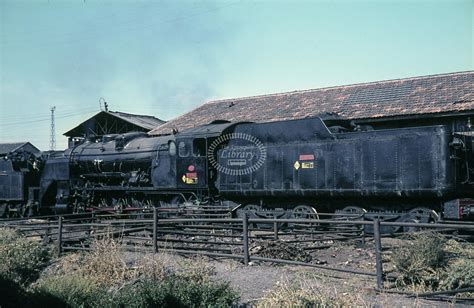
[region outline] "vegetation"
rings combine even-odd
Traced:
[[[338,294],[332,294],[327,290],[323,290],[314,283],[315,282],[314,277],[310,278],[304,277],[297,277],[291,281],[285,280],[278,282],[275,288],[267,292],[265,296],[257,301],[256,306],[259,307],[339,307],[355,305],[356,303],[349,301],[353,299],[346,295],[342,296]]]
[[[51,252],[39,243],[27,239],[9,230],[0,230],[0,291],[1,295],[0,306],[5,307],[41,306],[64,307],[186,307],[229,306],[239,298],[227,283],[211,280],[214,270],[201,260],[183,261],[173,264],[166,255],[146,255],[134,262],[127,262],[118,242],[110,238],[99,240],[93,243],[91,251],[87,253],[69,254],[55,261],[45,270],[46,266],[51,263]]]
[[[393,252],[392,260],[399,275],[396,281],[397,288],[418,292],[456,289],[471,286],[474,281],[474,248],[472,244],[459,242],[454,240],[449,240],[443,235],[433,232],[420,232],[409,236],[405,244]]]
[[[139,260],[134,266],[127,266],[116,242],[109,240],[95,242],[93,251],[88,254],[72,254],[63,258],[51,273],[38,281],[33,287],[34,293],[44,299],[59,299],[65,304],[72,307],[136,307],[188,307],[229,306],[238,299],[237,294],[231,290],[227,283],[215,282],[211,279],[212,269],[199,260],[178,262],[177,267],[170,263],[167,256],[159,255],[147,255]]]
[[[230,306],[238,300],[238,295],[227,283],[215,280],[215,268],[202,258],[185,259],[159,254],[146,254],[137,259],[135,254],[128,255],[121,250],[120,243],[111,238],[103,238],[92,243],[90,251],[85,253],[72,253],[55,260],[52,259],[52,248],[22,236],[11,230],[0,228],[0,307],[9,307],[48,306],[55,307],[189,307]],[[399,276],[395,284],[401,289],[419,292],[456,289],[471,286],[474,280],[474,245],[449,239],[436,233],[423,232],[409,236],[402,246],[393,252],[392,259]],[[356,292],[349,291],[343,295],[327,289],[322,289],[321,278],[302,276],[289,281],[282,281],[255,304],[262,307],[285,306],[303,307],[312,306],[349,306],[357,303]]]
[[[48,264],[51,258],[51,252],[50,247],[46,247],[39,243],[21,236],[14,231],[9,229],[0,229],[0,277],[5,281],[10,281],[21,286],[25,286],[39,278],[41,272]]]

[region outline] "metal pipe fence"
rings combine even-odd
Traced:
[[[128,219],[129,216],[95,215],[88,217],[79,217],[71,215],[59,216],[56,221],[34,221],[29,222],[17,220],[0,221],[1,226],[17,229],[28,236],[44,237],[56,242],[58,256],[67,251],[88,251],[92,240],[106,236],[121,237],[123,241],[134,245],[133,250],[158,252],[163,251],[181,254],[194,254],[242,260],[245,266],[254,261],[259,261],[312,267],[332,271],[349,273],[374,277],[376,289],[383,290],[387,277],[384,273],[382,255],[383,248],[381,238],[383,237],[382,226],[406,227],[420,229],[461,230],[474,232],[474,223],[454,223],[450,222],[436,223],[394,222],[381,221],[377,218],[371,221],[365,220],[359,214],[352,216],[358,220],[346,219],[311,219],[249,218],[245,212],[242,218],[161,218],[159,209],[154,209],[151,216],[138,219]],[[286,243],[300,243],[349,240],[357,239],[365,246],[367,237],[374,240],[375,272],[368,272],[355,269],[308,263],[299,261],[268,258],[252,255],[250,245],[252,241],[261,240],[279,241],[286,237]],[[259,223],[269,227],[263,230],[256,227]],[[369,225],[372,232],[366,232]],[[132,246],[126,246],[125,249],[132,249]]]

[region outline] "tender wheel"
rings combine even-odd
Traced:
[[[385,213],[381,212],[379,213],[368,213],[366,217],[366,219],[372,221],[376,219],[378,219],[382,222],[386,221],[387,222],[392,222],[398,219],[399,215],[397,214]],[[397,232],[402,228],[399,226],[380,226],[380,233],[383,234],[393,234]],[[365,225],[365,232],[369,234],[373,234],[374,230],[373,225]]]
[[[365,213],[368,211],[363,208],[355,206],[347,206],[340,211],[343,215],[340,215],[336,216],[336,218],[348,220],[358,220],[362,218]],[[346,216],[343,214],[347,214],[347,216]]]
[[[313,207],[305,205],[299,205],[293,209],[291,217],[293,219],[319,219],[319,217],[317,213],[317,210]]]
[[[439,221],[439,216],[435,211],[428,208],[419,207],[413,209],[408,212],[402,222],[424,223],[435,223]],[[418,227],[403,227],[403,232],[412,232],[419,231],[422,230]]]
[[[419,221],[417,222],[424,223],[434,223],[438,222],[439,218],[439,215],[433,210],[427,208],[419,207],[420,208],[415,208],[409,211],[408,214],[409,215],[411,219],[415,219]]]
[[[244,206],[238,209],[237,209],[236,213],[238,218],[243,218],[244,213],[246,213],[248,218],[256,218],[259,216],[256,214],[262,211],[262,207],[257,205],[252,204],[248,204]]]
[[[334,220],[352,221],[361,220],[365,220],[365,216],[364,216],[366,212],[368,211],[363,208],[356,206],[346,206],[341,210],[337,211],[335,215],[333,217]],[[353,229],[354,228],[360,228],[361,230],[366,227],[363,225],[358,225],[354,226],[350,225],[342,225],[336,224],[335,229],[340,230],[343,232],[349,230],[349,231]]]
[[[316,209],[313,207],[306,205],[297,205],[292,211],[292,215],[291,213],[290,219],[319,219],[319,216]],[[307,227],[316,226],[320,224],[306,224],[294,223],[290,223],[287,225],[291,228],[293,228],[297,226],[303,226]]]
[[[238,209],[237,208],[236,214],[238,218],[243,218],[244,213],[246,213],[248,218],[266,218],[261,214],[263,213],[263,209],[261,206],[253,204],[248,204]],[[271,227],[273,225],[266,223],[268,224],[262,223],[253,223],[248,225],[251,226],[249,227],[260,229],[267,229]]]

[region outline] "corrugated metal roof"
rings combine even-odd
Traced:
[[[325,88],[240,98],[212,101],[205,104],[152,130],[149,134],[164,134],[169,133],[174,129],[182,130],[196,126],[204,125],[218,119],[236,122],[246,121],[257,122],[267,122],[319,116],[324,119],[371,119],[395,116],[402,116],[443,113],[466,111],[474,111],[474,71],[462,72],[409,78]]]

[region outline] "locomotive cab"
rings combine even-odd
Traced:
[[[216,180],[217,182],[217,171],[213,165],[209,162],[209,149],[218,137],[230,132],[237,123],[233,123],[226,121],[216,121],[207,125],[186,130],[176,136],[176,185],[178,189],[191,190],[196,190],[197,194],[209,196],[217,193]]]

